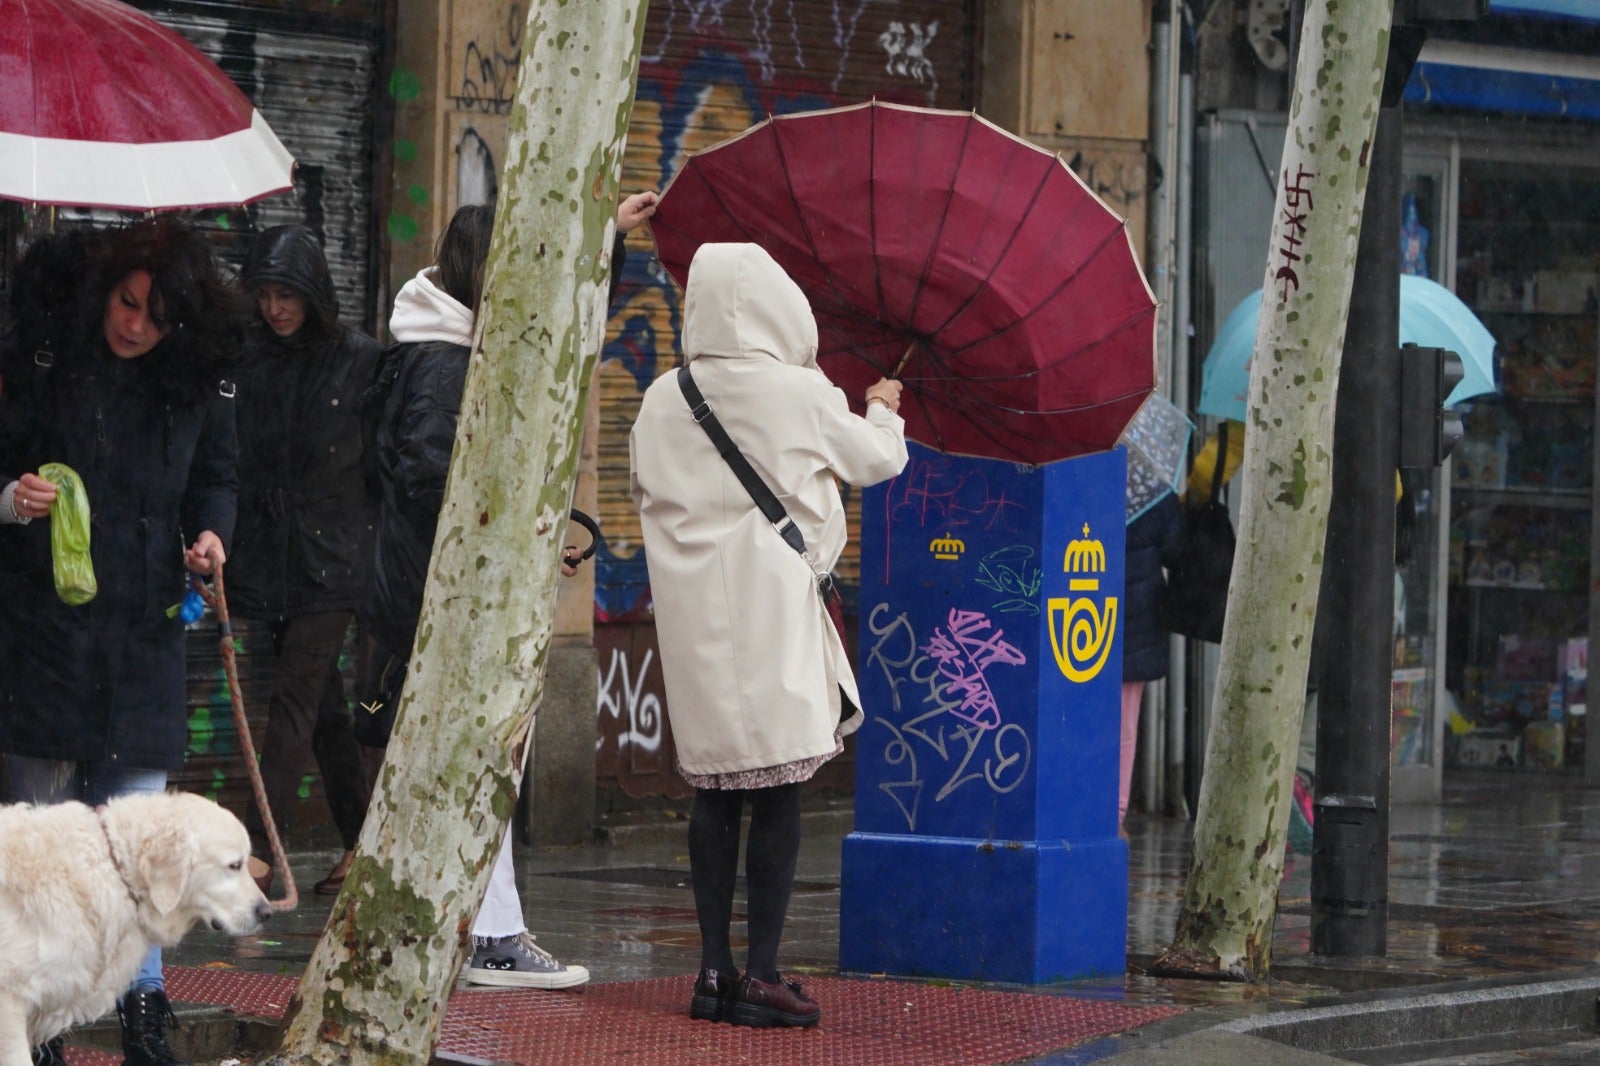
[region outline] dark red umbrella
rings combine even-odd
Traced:
[[[908,391],[901,407],[911,438],[946,452],[1038,463],[1111,448],[1153,387],[1156,303],[1137,263],[1124,223],[1058,158],[972,114],[873,102],[844,108],[779,116],[688,158],[664,191],[651,225],[661,261],[681,286],[700,243],[753,242],[763,246],[806,292],[819,325],[821,368],[858,403],[863,389],[882,375],[898,377]]]
[[[32,203],[143,210],[234,205],[290,189],[293,160],[249,100],[216,65],[182,37],[141,12],[115,0],[0,0],[0,197]]]

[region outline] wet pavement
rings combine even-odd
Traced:
[[[1260,985],[1150,978],[1140,968],[1169,943],[1188,867],[1189,824],[1179,819],[1130,816],[1129,974],[1123,981],[1076,983],[1034,991],[1137,1005],[1183,1006],[1183,1015],[1120,1040],[1109,1040],[1034,1061],[1073,1063],[1104,1059],[1230,1020],[1374,997],[1412,997],[1429,989],[1477,988],[1600,972],[1600,791],[1586,790],[1575,776],[1481,772],[1448,777],[1440,804],[1394,808],[1391,813],[1388,950],[1383,958],[1339,959],[1310,956],[1309,857],[1288,856],[1273,944],[1273,979]],[[526,916],[540,943],[560,959],[589,967],[593,985],[692,975],[698,964],[698,934],[687,876],[686,825],[678,815],[655,812],[607,821],[590,847],[518,849],[517,864]],[[332,903],[310,893],[338,854],[326,830],[311,830],[288,841],[302,899],[298,911],[275,917],[268,935],[236,942],[199,929],[168,955],[169,965],[295,976],[302,970]],[[804,841],[780,964],[801,976],[837,973],[840,841],[850,824],[849,803],[817,801],[807,808]],[[1481,1042],[1471,1058],[1355,1058],[1344,1061],[1499,1062]],[[1591,1042],[1583,1057],[1515,1057],[1503,1061],[1596,1061],[1600,1048]],[[1189,1054],[1189,1066],[1210,1060]]]

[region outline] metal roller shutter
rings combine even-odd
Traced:
[[[623,176],[624,193],[665,186],[684,156],[746,128],[770,115],[856,103],[870,98],[958,110],[972,107],[978,20],[975,0],[798,1],[783,5],[712,5],[664,2],[650,4]],[[608,546],[597,570],[596,621],[647,619],[647,584],[636,513],[628,494],[627,438],[644,388],[673,364],[677,349],[681,294],[656,263],[643,235],[633,237],[600,373],[599,507]],[[852,548],[840,566],[846,588],[853,591],[858,558]],[[852,501],[852,545],[858,527]]]
[[[249,96],[297,161],[295,194],[270,198],[238,210],[209,213],[208,223],[224,258],[237,267],[243,260],[250,234],[284,223],[303,223],[322,235],[345,323],[372,332],[378,296],[374,241],[376,129],[382,97],[378,90],[385,16],[380,2],[360,0],[287,6],[269,2],[136,3],[210,56]],[[188,633],[189,750],[184,770],[173,778],[174,787],[203,793],[242,813],[250,794],[213,618],[209,614]],[[234,638],[243,700],[259,752],[272,686],[273,652],[265,631],[236,621]],[[299,810],[275,813],[279,824],[325,822],[320,779],[312,773],[301,784]],[[352,676],[353,656],[345,656],[345,676]]]
[[[959,110],[972,107],[978,25],[974,0],[863,0],[714,6],[660,0],[650,5],[622,184],[625,193],[664,186],[686,155],[776,114],[856,103],[870,98]],[[596,775],[629,796],[684,795],[688,787],[674,775],[637,514],[628,493],[628,436],[644,389],[675,363],[681,319],[681,293],[655,262],[646,236],[633,236],[599,376],[598,494],[607,547],[597,561],[596,622],[596,642],[601,666]],[[859,498],[848,494],[852,542],[839,568],[851,610],[858,571]],[[853,763],[843,758],[829,761],[815,781],[823,787],[849,789]]]
[[[218,240],[224,254],[237,265],[245,253],[244,235],[280,224],[303,223],[322,235],[345,322],[371,332],[376,321],[375,205],[373,163],[378,150],[375,129],[382,97],[378,86],[384,18],[380,3],[370,0],[296,5],[292,12],[279,3],[221,2],[157,3],[145,1],[135,4],[180,33],[216,62],[256,105],[296,160],[295,193],[261,200],[239,212],[218,213]]]

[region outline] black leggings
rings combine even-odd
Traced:
[[[735,967],[730,938],[742,813],[747,796],[751,804],[751,823],[746,860],[748,942],[746,968],[756,979],[770,983],[777,980],[777,954],[792,888],[800,841],[800,783],[750,790],[697,790],[689,823],[689,852],[692,882],[702,941],[701,967],[732,973]]]

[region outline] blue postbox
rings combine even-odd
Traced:
[[[1124,973],[1126,963],[1127,849],[1116,824],[1126,457],[1120,449],[1037,467],[943,455],[913,443],[905,472],[863,494],[857,675],[867,720],[856,736],[855,828],[843,844],[840,965],[844,971],[1036,984]]]

